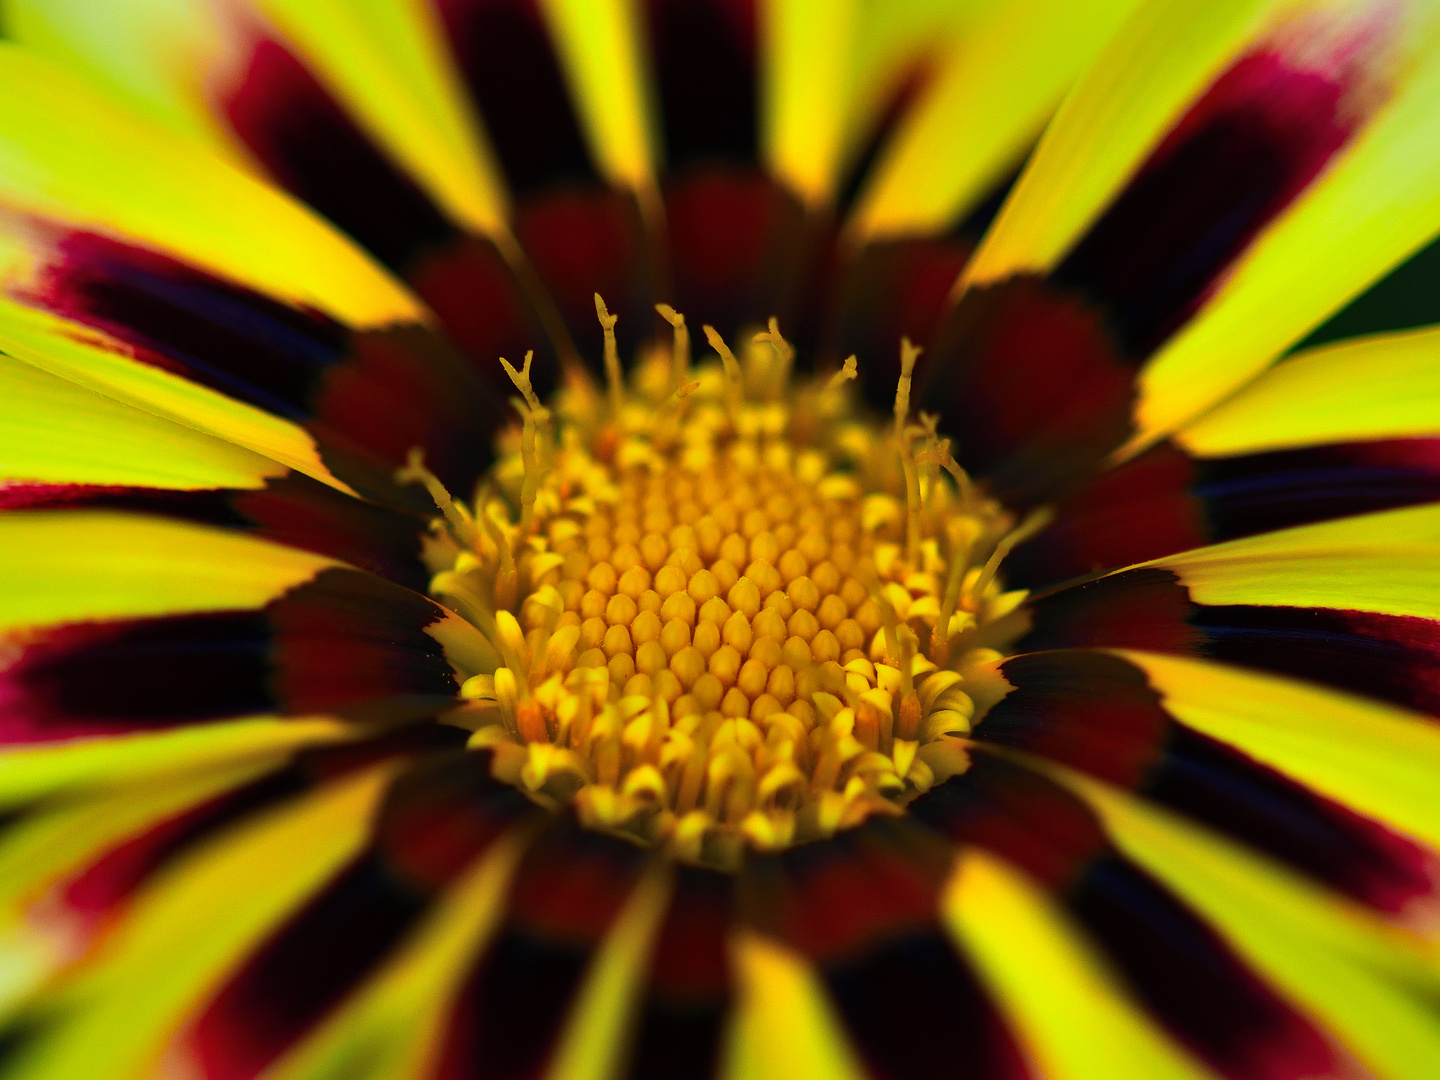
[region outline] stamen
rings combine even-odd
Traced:
[[[768,321],[768,329],[756,334],[753,339],[756,343],[767,343],[771,345],[776,363],[761,381],[768,397],[778,397],[788,385],[794,356],[794,348],[782,335],[778,326],[778,320],[772,316]]]
[[[455,502],[442,482],[424,464],[424,452],[420,447],[414,447],[408,452],[406,465],[397,470],[394,475],[395,481],[400,484],[419,483],[423,485],[446,521],[456,540],[462,547],[469,548],[474,540],[473,522],[465,508]]]
[[[668,304],[655,304],[656,311],[672,326],[673,333],[671,384],[672,390],[677,389],[684,384],[690,368],[690,340],[684,317]]]
[[[721,336],[711,325],[705,324],[702,328],[709,343],[721,358],[725,381],[725,399],[727,411],[730,417],[732,429],[735,425],[736,415],[743,390],[743,378],[740,366],[733,353]]]
[[[615,327],[618,317],[609,313],[604,302],[599,293],[595,293],[594,298],[597,315],[604,334],[604,363],[610,400],[612,418],[618,422],[623,404],[623,382],[615,331]]]
[[[1039,507],[1032,510],[1020,524],[1004,536],[997,544],[995,549],[966,593],[964,605],[967,610],[973,611],[977,610],[1001,563],[1017,545],[1035,535],[1050,523],[1054,515],[1051,507]]]
[[[826,393],[835,392],[848,381],[856,379],[858,375],[857,355],[853,354],[846,358],[841,369],[833,374],[826,385]]]
[[[901,338],[901,368],[894,404],[895,436],[899,446],[906,491],[907,517],[906,548],[908,562],[913,566],[918,565],[920,538],[920,492],[910,430],[906,428],[913,371],[916,361],[922,350],[911,343],[908,338]]]

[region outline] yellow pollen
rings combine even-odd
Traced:
[[[508,436],[472,510],[454,501],[414,457],[402,476],[427,484],[447,526],[432,533],[433,594],[476,626],[493,647],[492,669],[468,678],[447,721],[472,730],[471,746],[492,751],[494,772],[545,805],[572,805],[586,825],[668,849],[681,860],[728,869],[739,865],[747,849],[771,850],[833,834],[877,813],[900,814],[909,800],[969,766],[963,737],[977,718],[970,673],[989,670],[1015,632],[1004,620],[1024,595],[1004,592],[997,571],[1008,551],[1045,524],[1039,513],[1021,523],[968,482],[928,415],[909,425],[910,376],[919,351],[905,341],[892,431],[857,414],[846,393],[857,360],[821,382],[791,378],[794,350],[775,324],[748,338],[745,372],[717,332],[703,327],[717,357],[692,370],[684,318],[665,304],[656,308],[674,330],[672,342],[644,350],[628,384],[621,376],[614,318],[596,296],[611,400],[611,424],[601,429],[576,395],[543,407],[529,382],[530,357],[519,370],[502,361],[520,393],[521,431]]]

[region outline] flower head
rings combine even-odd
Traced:
[[[1340,333],[1368,301],[1321,325],[1440,232],[1440,16],[1426,0],[1273,3],[1011,0],[980,6],[846,0],[232,0],[7,0],[0,82],[0,955],[0,1080],[707,1076],[1425,1078],[1440,1075],[1440,978],[1434,966],[1440,759],[1440,330]]]

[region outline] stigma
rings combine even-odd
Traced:
[[[613,317],[597,295],[607,385],[574,373],[555,400],[542,404],[529,382],[530,357],[519,368],[501,360],[515,385],[521,425],[503,437],[499,458],[468,502],[453,499],[414,454],[399,479],[426,484],[440,512],[425,543],[433,596],[479,629],[492,648],[460,672],[462,703],[443,719],[472,731],[469,746],[492,752],[494,773],[545,805],[571,806],[584,824],[707,866],[734,870],[749,850],[775,850],[831,835],[877,814],[902,814],[909,801],[968,766],[965,735],[1004,687],[996,665],[1020,631],[1021,592],[1004,590],[1000,569],[1006,553],[1045,524],[1043,513],[1018,521],[972,483],[955,461],[933,415],[909,415],[910,380],[919,351],[904,341],[893,417],[884,422],[860,414],[850,392],[856,358],[827,377],[794,375],[795,351],[773,319],[734,350],[709,326],[702,327],[711,355],[695,364],[684,316],[658,304],[673,335],[642,350],[625,379]]]

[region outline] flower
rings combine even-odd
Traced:
[[[9,0],[0,67],[0,274],[0,733],[0,1079],[841,1076],[845,1078],[1440,1076],[1436,911],[1440,834],[1440,331],[1425,327],[1316,345],[1307,335],[1440,231],[1440,24],[1424,0],[1071,0],[959,5],[843,0],[454,0],[344,4],[309,0]]]

